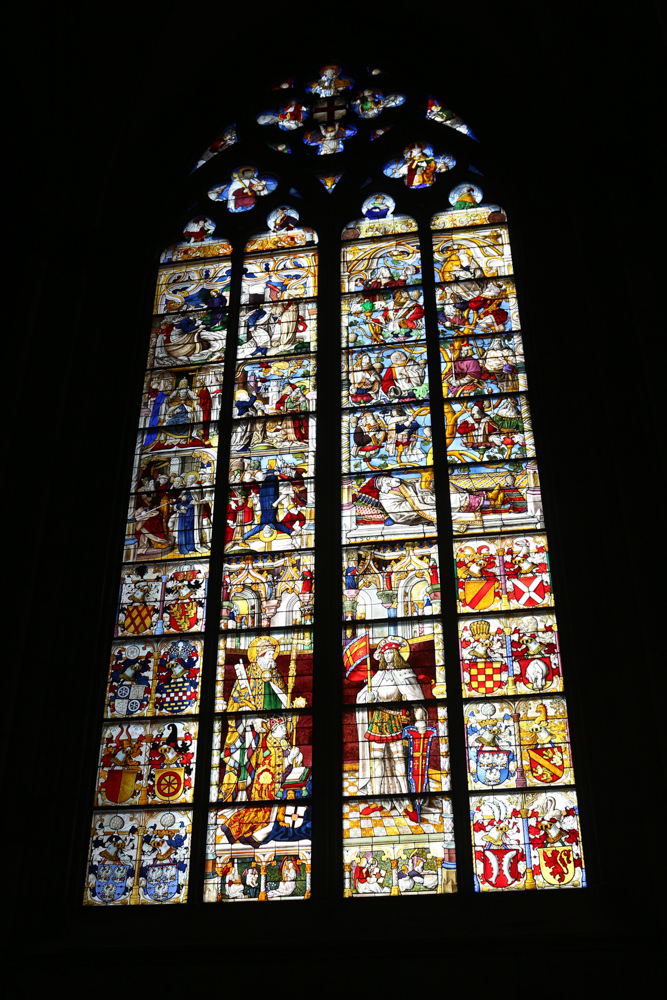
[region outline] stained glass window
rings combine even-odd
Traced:
[[[272,87],[247,121],[224,126],[192,171],[198,196],[160,258],[136,430],[113,633],[107,637],[105,709],[100,723],[84,901],[90,906],[165,905],[200,903],[306,900],[321,892],[352,898],[449,895],[464,888],[485,893],[586,885],[569,721],[568,667],[563,665],[523,341],[514,267],[506,212],[483,196],[486,179],[467,160],[478,139],[464,120],[431,95],[417,106],[410,94],[381,83],[384,73],[330,64]],[[328,840],[339,861],[336,886],[312,836],[318,800],[338,803]],[[342,775],[328,766],[331,713],[336,713]],[[318,410],[318,384],[330,404]]]

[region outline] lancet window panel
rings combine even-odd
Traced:
[[[552,582],[540,484],[527,394],[506,391],[528,388],[514,283],[505,278],[513,271],[507,226],[493,225],[434,235],[436,302],[439,330],[453,534],[453,550],[457,584],[458,625],[468,786],[471,792],[470,811],[475,890],[486,892],[582,887],[586,884],[576,798],[570,739]],[[496,206],[489,206],[488,221],[505,223],[505,214]],[[447,212],[433,218],[434,229],[448,228]]]

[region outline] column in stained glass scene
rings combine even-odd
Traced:
[[[343,233],[342,266],[342,544],[344,717],[343,826],[344,894],[351,897],[455,892],[456,878],[451,801],[446,795],[450,782],[442,626],[440,622],[440,586],[429,395],[420,254],[414,219],[393,215],[394,200],[379,191],[362,205],[363,218],[349,224]]]
[[[110,659],[84,901],[88,905],[176,904],[187,899],[194,785],[196,769],[200,684],[213,513],[220,393],[224,361],[230,274],[230,243],[213,238],[215,223],[201,216],[186,225],[182,240],[162,253],[155,298],[155,310],[136,443],[116,619]]]
[[[225,525],[224,560],[211,781],[204,900],[210,902],[295,899],[310,897],[311,855],[313,612],[314,608],[316,328],[317,262],[316,233],[299,225],[297,211],[283,205],[268,217],[269,231],[248,241],[244,263]],[[286,217],[292,221],[284,233]]]
[[[450,193],[451,210],[437,214],[432,221],[437,305],[454,545],[468,779],[476,890],[481,892],[584,886],[585,879],[567,714],[542,501],[530,419],[522,339],[505,214],[498,206],[481,204],[482,190],[474,184],[460,185]]]

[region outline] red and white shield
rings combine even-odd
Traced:
[[[530,608],[543,604],[546,598],[546,593],[543,579],[540,577],[520,577],[513,580],[513,600],[520,608]]]
[[[506,888],[520,881],[521,877],[518,867],[519,858],[521,853],[521,848],[488,848],[483,851],[484,881],[491,886],[498,889]]]

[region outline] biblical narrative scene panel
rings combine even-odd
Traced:
[[[519,536],[472,539],[468,542],[454,542],[454,551],[458,590],[458,609],[461,614],[488,610],[528,610],[539,607],[551,607],[553,601],[546,535]]]
[[[343,379],[342,406],[400,402],[425,402],[429,397],[429,389],[427,365],[427,351],[425,343],[411,343],[399,346],[367,348],[349,352],[343,360]]]
[[[229,292],[231,276],[231,265],[229,261],[221,261],[161,268],[158,272],[154,306],[154,313],[159,315],[179,313],[197,313],[195,320],[202,314],[210,313],[210,329],[223,328],[229,301]]]
[[[343,801],[343,816],[344,896],[351,897],[456,892],[456,867],[452,807],[449,799],[436,796],[407,797],[401,795],[385,799],[352,799]]]
[[[374,409],[357,409],[343,412],[342,419],[343,445],[342,467],[344,472],[380,471],[407,466],[433,465],[431,415],[429,406],[398,404]]]
[[[345,293],[367,290],[379,290],[421,284],[422,268],[418,236],[391,236],[364,242],[351,242],[343,244],[341,258],[341,291]]]
[[[197,746],[198,724],[194,722],[134,720],[108,723],[103,727],[100,751],[95,805],[104,807],[110,805],[143,805],[156,806],[160,803],[184,804],[192,802]]]
[[[127,720],[134,717],[188,715],[198,713],[199,690],[203,651],[203,641],[189,638],[160,640],[131,640],[127,642],[115,642],[112,646],[106,700],[106,717]]]
[[[464,711],[468,752],[469,789],[482,789],[486,787],[523,787],[573,783],[574,779],[572,767],[566,703],[563,697],[492,699],[467,704]]]
[[[426,705],[403,699],[421,697],[421,687],[413,670],[408,667],[390,672],[379,670],[369,684],[360,687],[357,696],[357,707],[345,710],[343,721],[343,795],[347,797],[362,795],[409,795],[418,796],[449,790],[450,774],[446,709],[444,705]]]
[[[437,532],[437,521],[432,467],[413,471],[394,470],[373,476],[355,475],[342,480],[342,534],[343,544],[355,543],[363,541],[379,541],[406,538],[425,537]]]
[[[125,564],[122,569],[116,630],[115,636],[158,635],[165,633],[194,632],[203,631],[205,623],[205,608],[208,579],[208,562],[185,562],[153,564]]]
[[[223,362],[225,354],[227,319],[227,306],[212,307],[189,312],[179,311],[156,317],[153,321],[150,342],[147,369],[178,369],[182,366],[207,365]]]
[[[237,632],[219,639],[215,710],[233,712],[241,710],[274,711],[280,712],[293,708],[300,709],[312,705],[313,632],[302,628],[269,633]]]
[[[520,329],[520,323],[514,282],[507,279],[485,280],[453,283],[436,287],[436,302],[439,330],[442,337],[492,336]]]
[[[270,463],[265,474],[261,469],[253,470],[253,479],[238,481],[230,485],[225,530],[225,551],[242,553],[250,551],[261,552],[296,550],[313,547],[315,535],[314,525],[315,511],[314,480],[302,478],[302,467],[284,466],[280,471]]]
[[[124,546],[126,560],[136,562],[191,557],[194,553],[209,555],[212,535],[214,486],[211,473],[202,473],[202,467],[182,475],[172,472],[167,476],[165,463],[157,461],[153,467],[145,470],[139,492],[131,497]],[[209,457],[199,455],[190,464],[196,464]]]
[[[511,461],[502,463],[472,464],[450,467],[449,474],[452,526],[455,534],[545,529],[537,465],[534,461]]]
[[[150,371],[145,375],[139,426],[154,430],[156,437],[160,432],[157,428],[196,424],[207,424],[219,418],[222,386],[223,366],[203,365],[185,366],[175,371]]]
[[[301,251],[290,253],[276,253],[260,257],[246,258],[243,265],[244,273],[241,292],[241,304],[254,306],[264,303],[284,302],[317,297],[317,253],[313,251]]]
[[[84,901],[86,905],[178,904],[187,900],[192,813],[164,807],[160,811],[137,809],[93,814]]]
[[[498,695],[525,695],[561,692],[563,688],[556,617],[553,613],[459,620],[458,628],[463,698]]]
[[[574,790],[562,790],[554,788],[547,791],[471,796],[470,807],[476,891],[571,888],[586,886],[586,880],[579,823],[577,798]]]
[[[260,418],[247,417],[236,421],[233,426],[230,444],[230,460],[246,458],[257,460],[268,457],[292,454],[301,463],[306,455],[314,454],[309,461],[310,468],[314,468],[315,436],[315,418],[307,416],[281,416]]]
[[[260,361],[264,358],[305,354],[315,351],[317,346],[317,309],[315,301],[271,301],[253,306],[242,307],[239,323],[239,336],[237,354],[238,360],[254,358]]]
[[[300,626],[312,623],[314,594],[314,554],[310,552],[293,553],[257,553],[250,555],[229,555],[224,563],[222,589],[221,630]]]
[[[421,288],[396,287],[386,290],[374,290],[364,294],[359,293],[342,297],[342,348],[359,348],[365,346],[404,344],[423,339],[425,335],[423,293]]]
[[[508,331],[484,337],[457,336],[449,340],[442,340],[440,348],[443,393],[444,397],[494,394],[527,389],[523,345],[519,331]]]
[[[209,813],[204,902],[219,902],[255,900],[308,899],[311,892],[311,852],[312,830],[311,810],[309,805],[292,802],[267,806],[228,806]]]
[[[462,281],[468,279],[490,278],[513,274],[512,258],[507,228],[503,226],[494,226],[456,232],[439,233],[433,237],[434,266],[435,282]]]
[[[299,356],[266,361],[247,361],[237,366],[234,390],[234,406],[233,413],[234,417],[283,415],[291,413],[304,413],[315,409],[316,392],[315,385],[315,358],[310,356]]]
[[[447,399],[444,404],[444,413],[448,462],[478,462],[484,460],[508,460],[536,456],[528,401],[526,395],[508,395],[501,397]]]
[[[427,699],[444,699],[446,695],[442,625],[437,621],[422,618],[392,623],[391,627],[380,623],[365,628],[345,629],[343,636],[343,698],[345,704],[367,704],[378,702]]]
[[[346,549],[343,553],[342,574],[345,619],[350,621],[375,620],[393,621],[396,617],[426,617],[440,611],[440,587],[437,543],[433,540],[403,542]]]
[[[287,710],[270,714],[247,713],[231,714],[216,718],[214,725],[212,766],[211,771],[211,802],[246,802],[300,799],[310,797],[312,790],[312,716],[295,710]]]

